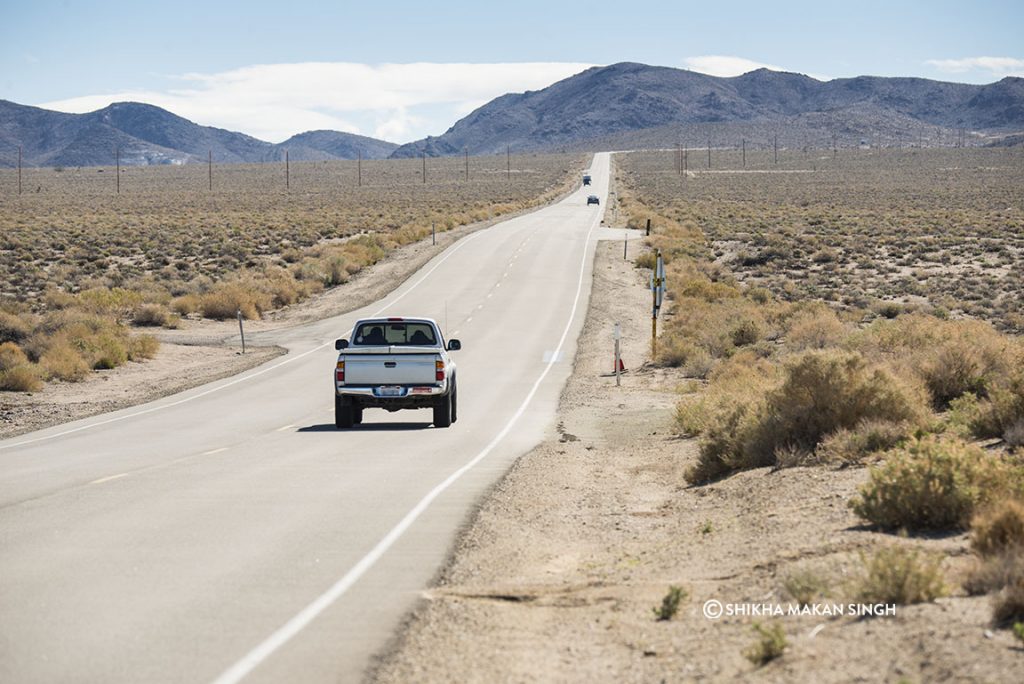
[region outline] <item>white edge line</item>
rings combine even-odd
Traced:
[[[503,428],[482,451],[436,486],[417,503],[375,546],[332,586],[241,659],[215,679],[211,684],[237,684],[279,648],[289,641],[346,592],[365,574],[423,513],[431,503],[463,475],[488,455],[505,437],[524,412],[554,364],[551,360],[546,366],[517,410]],[[585,240],[576,294],[568,321],[557,346],[556,353],[560,352],[575,319],[583,284],[587,254],[592,233],[599,220],[600,212],[593,220]]]
[[[318,351],[332,344],[332,340],[300,354],[289,357],[277,364],[248,374],[204,391],[172,402],[155,406],[129,414],[106,419],[56,433],[8,444],[0,444],[0,451],[49,440],[112,423],[118,422],[177,406],[211,394],[270,372]],[[477,232],[460,241],[436,264],[400,295],[370,316],[375,317],[402,299],[417,287],[452,255],[467,243],[483,233]]]
[[[97,479],[88,484],[94,485],[103,483],[118,479],[125,477],[129,475],[129,473],[122,473],[114,475],[105,477]]]

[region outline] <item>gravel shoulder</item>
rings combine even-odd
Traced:
[[[673,408],[686,383],[675,371],[644,366],[649,354],[646,275],[624,262],[617,244],[599,244],[591,302],[571,376],[561,399],[557,434],[521,458],[481,504],[454,546],[449,562],[367,678],[375,682],[471,682],[586,681],[615,682],[763,680],[774,681],[1011,681],[1024,664],[1024,653],[1006,630],[990,631],[988,598],[966,596],[957,587],[970,562],[966,535],[909,540],[864,530],[846,504],[868,473],[862,468],[754,469],[699,488],[685,486],[682,473],[696,459],[697,443],[673,436]],[[739,616],[708,619],[702,611],[706,601],[790,606],[797,603],[784,588],[787,578],[806,573],[826,580],[828,595],[815,600],[817,605],[847,605],[863,565],[861,553],[886,544],[908,544],[948,554],[943,570],[952,595],[929,604],[897,607],[895,617],[805,615],[777,617]],[[758,668],[743,655],[756,641],[755,622],[781,624],[789,644],[782,657]],[[623,323],[626,373],[619,388],[611,376],[613,324]],[[673,620],[657,621],[653,612],[673,584],[687,592]]]

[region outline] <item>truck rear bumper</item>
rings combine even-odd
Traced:
[[[336,396],[340,398],[348,398],[352,403],[362,407],[383,408],[391,410],[397,410],[407,408],[420,408],[433,406],[437,397],[445,395],[448,391],[448,382],[443,385],[427,385],[401,386],[401,395],[389,395],[381,393],[382,386],[358,386],[336,385]]]

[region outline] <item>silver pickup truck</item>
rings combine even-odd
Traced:
[[[390,412],[406,409],[432,408],[434,427],[448,427],[457,420],[456,366],[449,352],[461,349],[460,340],[452,339],[446,343],[435,321],[424,318],[389,317],[358,320],[349,338],[336,340],[335,347],[339,352],[335,373],[335,422],[337,428],[350,428],[361,423],[365,408],[382,408]]]

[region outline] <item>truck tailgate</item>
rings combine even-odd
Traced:
[[[354,354],[345,356],[346,385],[428,385],[436,382],[436,364],[437,356],[433,354]]]

